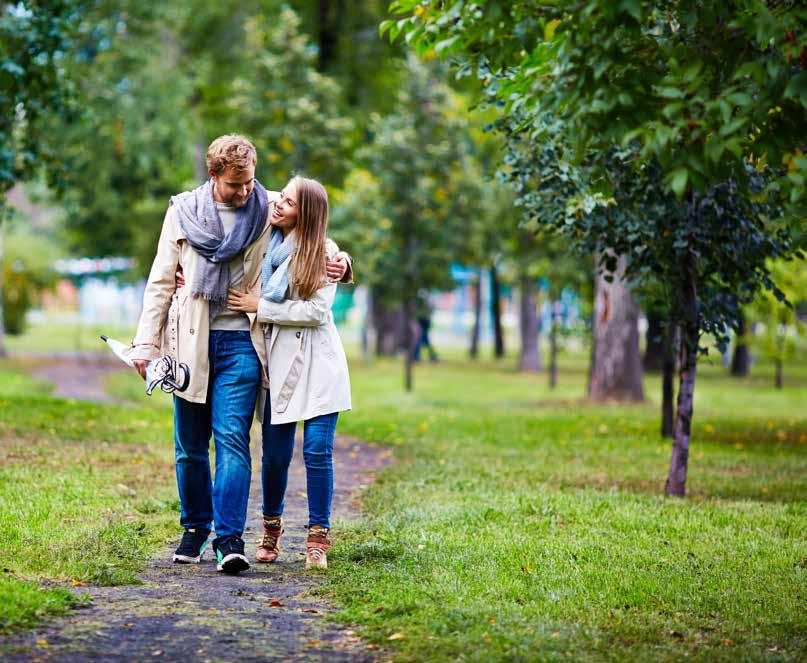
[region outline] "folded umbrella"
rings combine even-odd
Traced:
[[[172,393],[176,391],[182,392],[187,389],[190,379],[190,371],[188,365],[180,362],[167,355],[158,359],[150,361],[146,370],[147,395],[151,395],[157,387],[166,393]],[[115,355],[128,366],[134,367],[134,363],[128,355],[129,346],[117,340],[101,335],[101,339],[107,344]]]

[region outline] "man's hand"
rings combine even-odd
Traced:
[[[348,261],[344,252],[339,252],[333,261],[329,260],[326,265],[326,273],[330,282],[340,282],[348,269]]]
[[[230,310],[247,313],[252,312],[257,312],[259,300],[258,296],[242,292],[232,289],[228,289],[227,305]]]
[[[143,360],[135,359],[133,361],[134,367],[138,374],[145,380],[146,378],[146,373],[147,367],[150,362],[147,360]]]

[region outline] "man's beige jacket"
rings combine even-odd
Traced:
[[[186,283],[192,284],[201,256],[193,250],[182,230],[176,216],[175,207],[171,205],[166,214],[155,257],[145,290],[143,308],[129,355],[133,359],[151,360],[167,354],[188,365],[190,370],[190,383],[186,391],[175,394],[191,402],[204,403],[207,399],[209,367],[208,349],[209,331],[209,304],[207,300],[192,297],[190,285],[176,290],[176,268],[181,265]],[[260,296],[263,259],[267,250],[271,227],[268,214],[263,232],[244,252],[244,291]],[[264,330],[255,313],[248,313],[252,342],[261,363],[263,385],[268,388],[267,358]],[[269,202],[273,203],[279,193],[269,191]]]

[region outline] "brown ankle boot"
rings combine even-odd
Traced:
[[[327,569],[327,553],[330,547],[330,542],[328,538],[328,534],[329,530],[321,526],[315,525],[310,527],[306,543],[307,549],[305,568],[307,570],[314,568]]]
[[[283,533],[281,517],[263,517],[264,532],[262,540],[256,552],[256,561],[264,563],[274,562],[280,554],[279,541],[280,537]]]

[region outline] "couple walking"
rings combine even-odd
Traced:
[[[184,392],[174,394],[175,463],[184,535],[172,559],[179,563],[199,563],[214,524],[213,546],[219,571],[235,574],[250,567],[243,540],[251,478],[250,429],[255,412],[262,424],[263,537],[255,557],[259,562],[272,562],[278,557],[285,492],[297,421],[304,420],[304,446],[309,510],[306,567],[327,568],[333,477],[332,450],[338,412],[351,409],[347,361],[331,312],[338,281],[352,281],[352,260],[327,238],[328,200],[324,186],[313,180],[295,176],[281,192],[268,191],[255,179],[256,149],[244,136],[225,135],[212,142],[206,156],[210,179],[197,189],[174,196],[166,214],[144,296],[143,309],[129,355],[143,378],[148,362],[166,353],[190,366],[190,384]],[[208,445],[212,434],[215,446],[215,482],[211,476]]]

